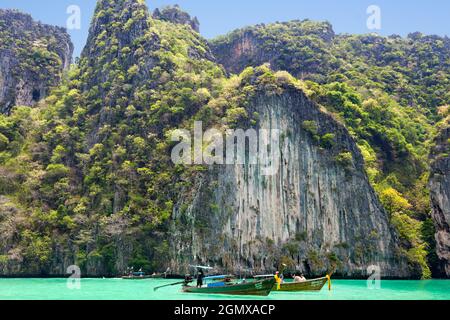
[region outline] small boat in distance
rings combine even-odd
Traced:
[[[154,273],[151,275],[146,275],[142,270],[142,269],[137,272],[133,272],[133,268],[128,268],[126,275],[122,276],[121,278],[125,280],[133,280],[154,279],[158,279],[167,278],[168,275],[170,275],[170,268],[167,269],[166,272],[160,273]]]
[[[206,294],[242,295],[268,296],[273,288],[276,280],[273,278],[254,281],[235,283],[232,282],[230,276],[213,276],[211,277],[206,277],[202,280],[206,281],[214,281],[201,287],[190,286],[188,281],[186,281],[182,288],[182,291],[187,293]]]
[[[147,275],[143,272],[134,272],[127,275],[122,276],[121,278],[125,280],[134,280],[153,279],[157,279],[166,278],[168,274],[162,273],[157,274],[155,273],[151,275]]]
[[[145,273],[143,272],[135,272],[125,276],[122,276],[122,279],[127,280],[140,280],[154,278],[156,277],[152,275],[145,275]]]

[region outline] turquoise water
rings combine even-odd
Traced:
[[[67,285],[67,279],[0,279],[0,300],[20,300],[24,299],[31,300],[110,300],[156,300],[160,299],[167,300],[242,299],[241,297],[191,294],[182,293],[179,286],[167,287],[154,292],[153,287],[176,282],[178,280],[154,280],[156,279],[134,281],[118,279],[81,279],[80,289],[69,289]],[[333,280],[331,292],[325,288],[319,292],[288,293],[274,292],[267,297],[247,297],[247,299],[276,300],[417,300],[450,300],[450,280],[410,281],[381,281],[381,289],[368,289],[367,282],[358,280]]]

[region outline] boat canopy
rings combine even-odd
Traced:
[[[255,278],[265,278],[274,277],[274,275],[272,274],[268,275],[259,275],[252,277]]]

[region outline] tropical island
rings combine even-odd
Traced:
[[[84,277],[116,277],[132,266],[149,274],[169,269],[175,274],[185,275],[192,263],[211,266],[226,274],[248,269],[260,274],[272,273],[282,264],[312,276],[322,276],[335,265],[335,276],[346,278],[367,278],[369,266],[379,266],[383,278],[408,279],[448,278],[450,274],[450,149],[450,38],[414,33],[405,37],[393,36],[335,34],[329,22],[293,21],[247,27],[208,41],[199,34],[200,22],[176,6],[150,11],[143,0],[98,0],[87,42],[79,59],[72,61],[73,46],[66,30],[36,22],[29,14],[0,9],[0,277],[56,277],[66,275],[68,266],[78,265]],[[232,165],[174,164],[170,156],[176,143],[169,138],[176,129],[193,130],[196,121],[216,130],[277,128],[281,132],[276,174],[265,176],[257,166],[239,163]]]

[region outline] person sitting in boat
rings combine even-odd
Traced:
[[[294,278],[294,282],[297,283],[299,283],[307,281],[303,274],[297,274],[299,273],[295,274]]]
[[[197,282],[197,287],[200,288],[203,286],[203,281],[204,277],[205,277],[202,269],[198,269]]]
[[[132,276],[138,277],[142,277],[146,274],[142,271],[142,267],[138,272],[132,272]]]
[[[185,277],[184,281],[184,285],[187,286],[191,283],[193,279],[191,275],[187,274]]]

